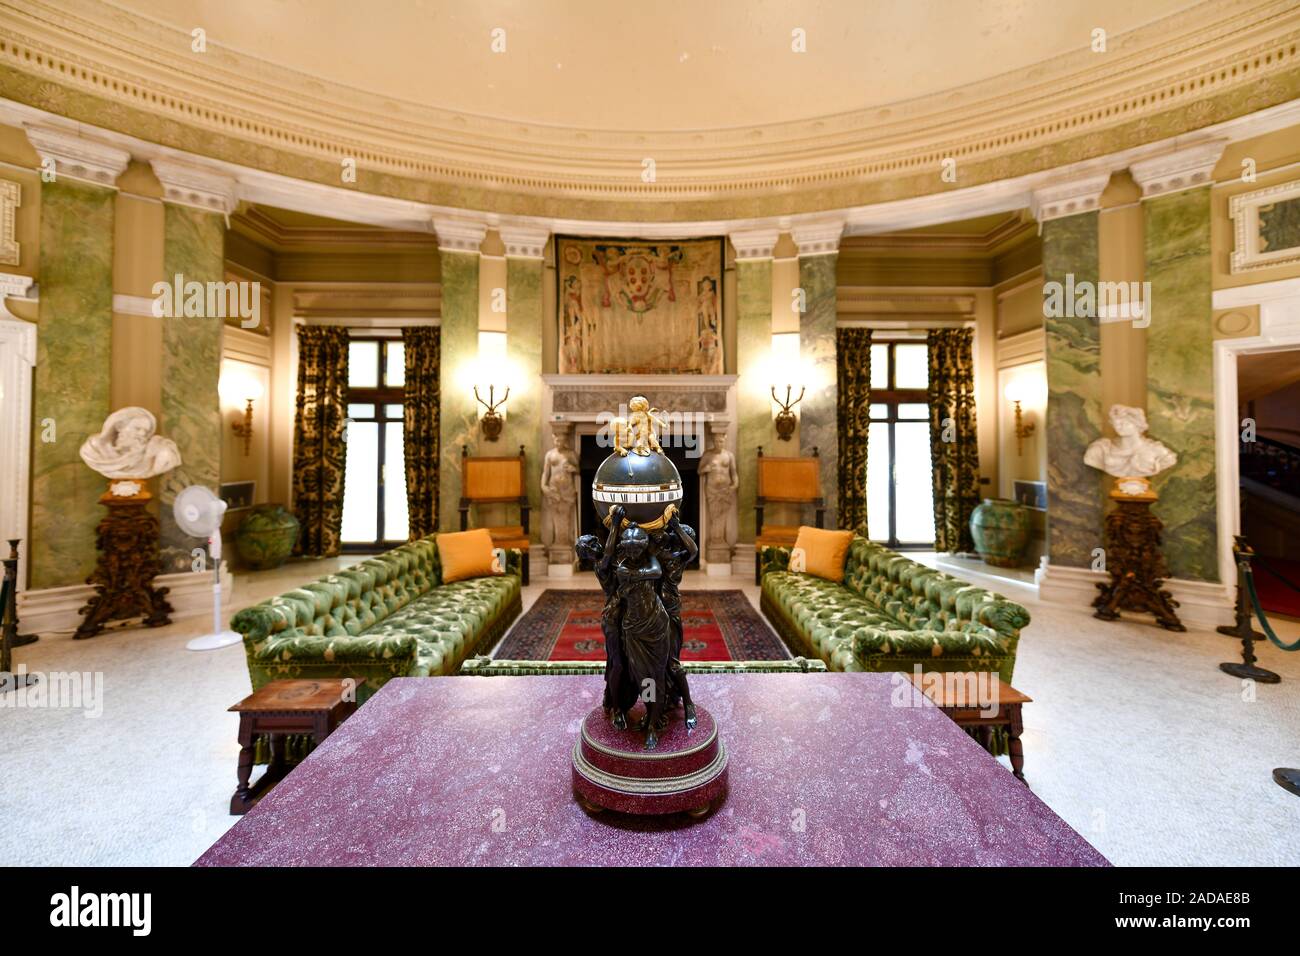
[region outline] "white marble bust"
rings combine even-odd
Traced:
[[[80,457],[93,470],[110,479],[148,478],[170,471],[182,463],[177,446],[172,440],[156,435],[156,419],[147,409],[132,406],[122,408],[107,417],[100,433],[87,439],[80,448]]]
[[[1109,420],[1118,438],[1098,438],[1088,446],[1084,459],[1086,464],[1117,477],[1150,477],[1171,467],[1177,462],[1177,454],[1158,441],[1144,436],[1148,426],[1145,412],[1139,408],[1115,404],[1109,410]]]

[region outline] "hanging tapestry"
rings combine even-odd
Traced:
[[[670,241],[663,242],[556,238],[560,331],[560,373],[645,374],[683,373],[718,374],[723,373],[722,314],[723,241],[719,239]]]
[[[436,532],[439,501],[440,400],[440,331],[438,327],[418,326],[403,328],[405,367],[404,394],[404,453],[410,538],[417,539]]]
[[[344,487],[346,444],[344,436],[348,373],[349,334],[345,327],[299,326],[298,331],[298,383],[293,458],[294,511],[301,525],[300,553],[309,556],[334,556],[340,553]]]
[[[839,528],[856,530],[865,537],[867,533],[867,461],[868,449],[872,330],[863,328],[846,327],[837,329],[837,417],[839,506]]]
[[[970,527],[971,514],[980,501],[976,402],[972,351],[973,329],[933,329],[928,332],[930,428],[935,536],[935,550],[943,552],[973,552],[974,548]]]

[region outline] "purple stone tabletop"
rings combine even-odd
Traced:
[[[366,865],[849,865],[1106,866],[1104,857],[918,692],[898,689],[890,673],[691,675],[692,696],[711,710],[730,755],[728,795],[708,817],[634,817],[608,812],[588,816],[571,794],[571,754],[583,717],[601,701],[601,676],[446,677],[392,679],[195,862],[201,866]],[[890,703],[908,694],[912,707]]]

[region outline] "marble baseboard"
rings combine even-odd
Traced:
[[[748,544],[741,543],[734,546],[731,563],[731,574],[752,579],[755,571],[755,564],[756,558],[755,547],[752,543]]]
[[[94,588],[88,584],[23,591],[18,594],[18,609],[21,632],[41,635],[71,633],[75,631],[82,620],[80,609],[86,605],[94,594]],[[210,573],[179,572],[160,575],[154,579],[156,586],[168,588],[167,599],[173,608],[172,620],[211,614],[213,593]],[[227,619],[237,609],[230,607],[232,574],[223,560],[221,574],[223,614]]]
[[[1232,588],[1218,583],[1169,578],[1164,585],[1179,603],[1177,613],[1182,623],[1190,628],[1211,630],[1220,625],[1231,625],[1234,620],[1234,594]],[[1096,584],[1105,581],[1105,573],[1084,569],[1053,565],[1045,560],[1034,576],[1040,600],[1079,607],[1089,607],[1097,594]],[[1135,620],[1150,619],[1150,615],[1129,615],[1126,611],[1124,616]]]

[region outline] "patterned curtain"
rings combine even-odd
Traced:
[[[418,539],[437,531],[439,501],[440,401],[440,329],[432,326],[404,327],[403,334],[405,359],[404,414],[404,458],[411,539]]]
[[[975,550],[970,530],[970,516],[979,502],[976,403],[972,354],[973,329],[931,329],[928,334],[930,427],[936,551],[969,552]]]
[[[839,527],[857,531],[865,537],[867,522],[867,465],[870,391],[871,330],[862,328],[838,328],[837,333],[837,368],[838,499]]]
[[[294,492],[294,511],[301,525],[300,552],[308,556],[333,556],[340,553],[346,447],[344,436],[346,409],[349,335],[345,327],[299,326],[298,331],[298,384],[295,426],[293,486]]]

